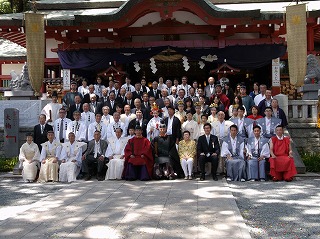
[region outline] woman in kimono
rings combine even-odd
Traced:
[[[54,139],[55,136],[53,131],[48,131],[47,133],[48,141],[42,144],[41,143],[42,147],[40,158],[41,165],[38,182],[46,182],[50,181],[57,182],[58,180],[58,172],[59,166],[58,161],[60,156],[61,150],[61,145],[59,141]]]
[[[184,102],[181,100],[177,102],[178,107],[178,111],[176,111],[175,115],[173,116],[176,116],[180,121],[182,126],[183,122],[184,123],[186,115],[186,112],[184,110]]]
[[[19,158],[20,164],[19,168],[23,167],[22,174],[22,175],[24,182],[33,182],[36,178],[40,156],[40,154],[38,146],[33,141],[33,135],[29,132],[26,136],[26,143],[23,144],[20,149]]]
[[[75,141],[75,135],[72,131],[68,135],[69,142],[65,143],[62,144],[62,148],[60,157],[58,158],[61,160],[59,176],[59,181],[64,182],[71,182],[76,181],[76,178],[80,171],[82,160],[81,161],[82,151],[82,146],[87,145],[84,143]]]
[[[193,120],[193,115],[191,111],[187,111],[186,114],[187,120],[182,124],[181,128],[182,132],[187,131],[188,131],[190,132],[190,136],[192,140],[197,140],[199,136],[199,126],[196,121]]]
[[[212,115],[208,116],[208,121],[206,122],[211,123],[218,121],[217,114],[217,109],[214,104],[211,104],[210,106],[210,110],[211,114]]]
[[[108,146],[105,155],[105,157],[109,159],[109,161],[107,164],[108,168],[105,179],[108,180],[121,179],[122,177],[124,166],[125,159],[124,158],[124,150],[128,140],[128,137],[121,137],[122,135],[122,130],[121,128],[117,128],[115,132],[116,136],[109,139],[108,140]]]

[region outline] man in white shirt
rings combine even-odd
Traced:
[[[90,124],[94,122],[95,121],[95,117],[94,113],[90,112],[89,110],[90,108],[88,103],[84,103],[83,106],[83,112],[81,114],[81,122],[82,120],[85,124],[87,128],[89,125]]]
[[[123,124],[120,120],[120,114],[118,112],[114,112],[113,117],[113,122],[112,122],[108,125],[107,132],[107,139],[113,137],[117,136],[115,135],[115,131],[117,128],[121,128],[123,131],[122,135],[123,137],[125,133],[124,131],[125,127],[124,122]]]
[[[94,139],[94,132],[99,131],[101,134],[101,138],[102,140],[106,140],[107,138],[107,128],[101,121],[102,115],[99,113],[98,112],[95,116],[95,122],[91,123],[88,128],[88,141],[90,141]]]
[[[125,105],[124,108],[124,114],[121,114],[120,119],[120,121],[124,124],[125,136],[127,133],[126,134],[128,127],[130,121],[136,118],[136,115],[132,113],[131,114],[131,109],[129,105]]]
[[[74,111],[73,113],[74,121],[69,122],[67,128],[66,135],[69,135],[70,132],[74,133],[75,136],[75,140],[79,142],[82,141],[82,142],[86,141],[87,128],[84,122],[79,119],[81,119],[81,115],[80,111]]]
[[[112,116],[109,114],[110,110],[111,109],[107,106],[105,106],[102,108],[102,112],[103,114],[101,120],[102,123],[105,124],[106,127],[108,127],[108,126],[113,120],[113,116]]]
[[[254,102],[256,106],[258,106],[260,102],[264,99],[265,99],[265,93],[267,89],[267,86],[265,84],[261,84],[260,87],[260,95],[259,93],[256,97],[255,95]]]
[[[102,93],[102,89],[106,88],[105,87],[102,83],[102,79],[99,75],[96,80],[97,82],[98,83],[94,85],[94,92],[97,96],[98,94],[98,97],[101,97]]]
[[[62,143],[66,140],[67,135],[66,133],[68,124],[72,121],[70,119],[66,118],[66,110],[63,108],[62,107],[59,111],[59,117],[58,119],[54,121],[54,133],[56,137],[56,139]]]
[[[191,87],[191,86],[187,84],[188,79],[186,78],[188,77],[184,76],[182,78],[182,84],[177,87],[178,92],[180,89],[184,89],[185,91],[185,97],[188,97],[189,95],[189,91]]]
[[[53,122],[57,119],[59,118],[59,108],[60,110],[62,108],[62,104],[59,104],[58,101],[58,96],[56,91],[53,91],[52,94],[52,101],[49,103],[42,109],[41,114],[43,114],[46,116],[47,122],[49,125],[53,126]]]
[[[135,91],[135,87],[132,85],[131,84],[131,79],[128,77],[126,77],[125,82],[127,82],[120,87],[126,89],[126,92],[133,92]]]

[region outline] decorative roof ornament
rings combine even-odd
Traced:
[[[206,61],[211,62],[218,60],[218,59],[217,55],[212,55],[210,54],[206,56],[203,56],[200,58]]]

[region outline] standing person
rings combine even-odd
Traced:
[[[79,111],[80,113],[83,112],[83,109],[80,96],[76,95],[74,101],[75,103],[72,105],[71,105],[69,110],[67,114],[67,118],[71,119],[69,120],[74,120],[73,115],[74,111]]]
[[[193,120],[197,122],[199,126],[201,123],[201,115],[202,117],[201,107],[199,102],[196,102],[195,105],[195,114],[193,114]]]
[[[159,112],[160,114],[161,110],[155,102],[152,107],[152,113],[153,117],[149,122],[147,126],[147,140],[148,138],[151,142],[155,137],[159,136],[160,130],[159,132],[159,127],[161,123],[162,119],[162,118],[159,117]]]
[[[259,110],[258,106],[254,106],[256,105],[252,106],[251,110],[252,114],[247,116],[247,118],[251,119],[255,121],[254,124],[256,124],[256,121],[261,118],[264,118],[259,114]]]
[[[174,158],[177,153],[176,150],[175,140],[174,139],[173,140],[171,135],[167,135],[166,133],[167,129],[165,124],[162,124],[159,126],[160,130],[159,136],[155,137],[152,141],[152,146],[154,154],[154,159],[155,163],[154,168],[154,177],[157,179],[167,179],[171,180],[176,178],[175,173],[173,169],[172,162],[173,161],[175,161]]]
[[[74,133],[75,137],[75,140],[79,142],[86,142],[87,128],[84,122],[81,121],[81,115],[80,111],[74,111],[73,114],[74,121],[69,122],[67,126],[66,136],[67,134],[68,136],[70,132]]]
[[[26,143],[23,144],[20,149],[19,158],[20,163],[19,168],[22,168],[22,173],[23,181],[26,182],[34,182],[36,178],[39,165],[40,154],[38,146],[33,141],[33,136],[31,133],[27,133],[26,136]]]
[[[175,116],[180,120],[181,124],[183,124],[185,120],[186,116],[186,112],[184,110],[184,103],[183,101],[179,101],[177,102],[178,110],[177,112],[176,110]]]
[[[62,107],[59,111],[59,117],[58,119],[54,121],[54,131],[55,135],[60,142],[63,143],[67,137],[66,133],[68,124],[72,121],[66,117],[66,110],[63,108]]]
[[[215,81],[214,77],[209,77],[208,80],[208,84],[204,89],[204,94],[206,97],[211,98],[211,96],[215,94],[215,84],[214,86]]]
[[[193,81],[192,86],[193,87],[195,92],[195,96],[198,97],[199,96],[198,89],[199,88],[198,83],[197,81]]]
[[[133,100],[138,99],[142,100],[143,91],[141,85],[141,83],[137,82],[139,83],[135,83],[135,91],[132,92],[133,98],[132,96]]]
[[[123,88],[127,91],[125,92],[134,92],[135,90],[134,86],[132,85],[131,84],[131,79],[127,76],[125,79],[125,84],[124,84],[120,87]]]
[[[259,83],[258,82],[254,82],[253,86],[253,90],[254,91],[250,92],[249,96],[254,100],[254,99],[259,93]]]
[[[121,91],[120,85],[118,81],[115,81],[114,87],[115,99],[117,99],[120,95],[120,89]],[[109,91],[109,95],[110,93],[112,91]]]
[[[115,96],[115,93],[114,92],[110,92],[109,94],[109,98],[108,100],[104,102],[104,106],[108,106],[110,110],[109,113],[110,115],[114,115],[113,114],[116,110],[116,106],[117,104]]]
[[[111,91],[115,91],[115,86],[114,88],[115,83],[113,79],[110,77],[109,78],[108,87],[104,88],[106,93],[107,93],[107,97]],[[103,88],[102,91],[103,93]]]
[[[128,136],[129,134],[129,129],[135,129],[136,124],[137,125],[140,125],[142,129],[142,133],[143,137],[147,137],[146,129],[147,129],[148,120],[143,118],[143,114],[141,110],[137,110],[136,113],[136,118],[131,120],[129,123],[127,133]]]
[[[220,100],[224,106],[225,107],[224,112],[227,112],[230,105],[230,101],[227,96],[223,93],[222,94],[222,89],[221,85],[217,84],[215,87],[215,94],[211,96],[210,101],[212,103],[213,103],[216,96],[218,96]]]
[[[87,181],[91,179],[92,173],[91,168],[90,170],[91,165],[97,162],[97,177],[98,181],[102,181],[105,179],[106,165],[106,164],[108,160],[105,156],[104,154],[106,151],[108,145],[107,142],[101,139],[101,134],[99,131],[95,131],[94,134],[94,139],[88,142],[88,148],[85,153],[82,157],[82,171],[85,175],[83,179]]]
[[[59,159],[61,161],[59,173],[59,181],[62,182],[72,182],[76,181],[76,178],[80,171],[81,167],[82,159],[81,161],[82,151],[82,146],[86,143],[82,143],[75,141],[75,135],[72,131],[68,135],[68,142],[62,144],[62,148],[61,153]]]
[[[61,150],[61,145],[59,141],[54,139],[55,135],[53,131],[48,131],[47,135],[48,139],[48,141],[42,144],[42,148],[40,158],[41,165],[38,182],[46,182],[50,181],[57,182],[58,180],[58,172],[59,166],[58,161],[60,156]]]
[[[260,94],[256,95],[254,99],[254,102],[256,106],[258,106],[260,102],[264,99],[265,99],[265,95],[267,88],[268,87],[264,84],[261,84],[259,88],[260,88]]]
[[[226,158],[227,177],[227,181],[238,181],[245,182],[246,180],[245,166],[244,153],[244,141],[242,137],[238,136],[237,135],[238,131],[238,127],[236,125],[232,125],[231,127],[230,125],[230,135],[223,140],[221,151],[221,157]]]
[[[83,105],[85,103],[90,103],[91,101],[92,94],[93,95],[97,96],[96,97],[96,99],[98,102],[100,97],[94,92],[95,90],[94,84],[93,86],[92,84],[88,86],[89,90],[90,91],[86,94],[84,96],[82,100]]]
[[[191,86],[187,84],[188,78],[185,76],[183,76],[182,79],[182,84],[177,87],[178,92],[180,89],[184,89],[185,93],[185,97],[188,97],[190,93],[189,92],[189,91],[191,87]]]
[[[44,114],[46,117],[48,125],[49,123],[52,127],[53,126],[53,122],[58,118],[59,118],[59,109],[63,108],[62,107],[62,104],[59,104],[58,101],[58,96],[56,91],[53,91],[52,94],[52,101],[49,103],[42,109],[41,114]]]
[[[154,164],[154,160],[152,154],[151,144],[150,141],[142,136],[142,128],[138,125],[135,129],[135,137],[129,140],[125,148],[125,158],[124,175],[124,179],[130,181],[139,179],[143,181],[150,180],[152,177],[153,168]]]
[[[164,119],[164,123],[166,124],[167,130],[167,135],[172,135],[172,137],[175,141],[177,145],[178,144],[181,137],[181,123],[179,119],[175,116],[174,117],[175,111],[175,109],[171,106],[169,106],[167,107],[168,111],[168,117]]]
[[[81,94],[82,98],[83,98],[85,94],[89,93],[89,89],[87,84],[87,80],[85,79],[82,80],[82,85],[78,87],[78,92]]]
[[[119,179],[123,178],[122,177],[124,166],[125,159],[124,158],[124,150],[128,140],[128,138],[124,137],[122,137],[122,133],[123,133],[121,128],[117,128],[115,133],[117,137],[113,137],[109,139],[108,140],[108,146],[105,155],[109,160],[108,164],[107,165],[108,168],[105,179],[108,180]]]
[[[53,127],[51,125],[47,124],[46,123],[46,117],[44,114],[40,114],[39,117],[39,124],[35,125],[34,128],[33,132],[34,138],[34,144],[35,142],[38,146],[40,152],[42,148],[41,144],[47,141],[47,132],[52,131],[53,131]]]
[[[102,79],[99,75],[96,79],[96,84],[94,86],[94,93],[98,96],[97,99],[98,101],[98,98],[102,96],[102,89],[106,88],[102,83]]]
[[[161,92],[162,89],[167,89],[167,87],[165,83],[164,84],[164,80],[162,76],[160,76],[158,80],[158,88]]]
[[[124,125],[125,135],[127,135],[128,126],[130,121],[136,118],[136,114],[132,113],[131,112],[130,106],[129,105],[125,105],[124,108],[124,114],[121,114],[120,116],[120,120]]]
[[[193,116],[191,112],[192,111],[187,111],[186,114],[186,121],[182,124],[181,128],[182,132],[187,131],[189,131],[190,135],[190,138],[193,140],[197,140],[200,134],[199,129],[197,122],[193,120]]]
[[[107,126],[101,122],[102,116],[100,113],[97,113],[95,116],[95,122],[91,123],[88,127],[88,134],[87,132],[88,137],[88,141],[90,141],[94,139],[94,132],[99,131],[101,134],[101,139],[103,140],[107,140]]]
[[[90,107],[88,103],[84,103],[82,107],[83,107],[83,112],[81,114],[81,122],[82,120],[85,124],[87,128],[91,123],[93,123],[95,121],[95,117],[94,113],[93,113],[89,111]]]
[[[247,90],[245,85],[242,85],[240,88],[240,93],[242,104],[246,109],[247,110],[247,114],[245,115],[250,115],[252,113],[251,110],[252,106],[254,106],[254,102],[252,98],[251,97],[247,95]]]
[[[155,98],[155,99],[159,99],[161,96],[161,92],[158,88],[158,84],[155,80],[152,84],[152,89],[150,89],[149,93],[148,91],[148,96],[151,97],[151,96]]]
[[[214,104],[211,104],[210,107],[210,111],[211,113],[208,117],[208,123],[212,123],[217,121],[218,120],[217,117],[217,109]]]
[[[184,104],[185,98],[185,91],[184,89],[180,89],[178,92],[178,96],[176,97],[174,102],[173,103],[174,106],[177,110],[178,106],[178,102],[183,102]]]
[[[141,86],[143,93],[147,93],[151,90],[150,89],[147,85],[147,83],[145,77],[142,77],[141,82]]]
[[[240,94],[240,90],[242,85],[243,84],[239,83],[236,85],[236,88],[234,92],[234,96],[236,96]]]
[[[71,105],[75,104],[74,103],[74,99],[76,95],[79,95],[83,100],[81,93],[78,92],[77,87],[77,83],[76,81],[72,81],[70,87],[70,92],[66,93],[64,97],[63,98],[63,107],[66,107],[64,108],[69,109]]]
[[[192,87],[189,89],[189,96],[188,97],[192,100],[193,104],[194,104],[199,101],[198,96],[197,97],[195,89],[196,88]]]
[[[239,136],[243,138],[253,137],[253,122],[255,122],[251,119],[247,118],[244,117],[244,107],[242,106],[243,107],[239,107],[237,111],[238,111],[238,117],[235,119],[229,120],[232,122],[238,127],[237,132],[238,130],[238,136]]]
[[[116,137],[116,135],[115,133],[117,128],[121,128],[122,130],[122,136],[124,136],[125,132],[124,133],[125,128],[125,124],[120,121],[120,114],[118,112],[114,112],[113,117],[113,122],[110,122],[107,129],[107,139],[108,139],[112,137]]]
[[[172,91],[172,81],[168,79],[167,81],[166,79],[166,88],[168,91],[168,95],[171,95]]]
[[[259,126],[254,126],[253,130],[254,134],[254,137],[250,137],[248,140],[246,147],[248,156],[247,167],[247,176],[248,180],[253,181],[257,180],[264,181],[265,181],[266,177],[265,172],[265,159],[270,157],[270,152],[268,142],[269,140],[260,136],[261,132],[261,127]]]
[[[266,107],[265,110],[265,117],[257,120],[256,123],[258,125],[261,127],[263,137],[268,138],[270,138],[276,135],[275,133],[276,131],[276,127],[279,125],[281,125],[281,119],[280,119],[273,117],[272,116],[272,108],[270,107]]]
[[[204,130],[205,134],[199,137],[197,145],[197,150],[199,157],[199,159],[198,157],[201,173],[200,181],[201,179],[201,181],[205,180],[205,166],[206,162],[212,163],[211,164],[211,172],[213,180],[216,181],[218,180],[217,175],[217,170],[219,162],[220,147],[219,142],[217,136],[211,134],[211,130],[212,128],[210,123],[206,123],[204,126]]]
[[[178,151],[182,169],[183,169],[184,175],[184,179],[187,180],[192,180],[193,164],[195,160],[196,156],[196,145],[195,141],[190,139],[190,132],[188,131],[184,131],[183,134],[183,138],[184,139],[179,142],[179,151]]]
[[[232,102],[234,101],[234,97],[235,97],[233,89],[230,87],[230,83],[226,82],[224,85],[223,92],[229,99],[231,103]]]
[[[272,99],[271,105],[272,109],[273,113],[272,111],[272,116],[276,118],[281,119],[281,124],[284,128],[285,127],[288,125],[287,118],[283,110],[279,107],[278,100],[276,99]]]
[[[110,108],[107,106],[103,106],[102,109],[102,114],[103,112],[102,116],[101,121],[107,128],[108,126],[112,121],[113,123],[113,116],[109,114],[110,112]]]
[[[237,109],[242,106],[243,106],[245,110],[244,112],[244,116],[247,116],[247,112],[246,108],[247,109],[245,105],[244,106],[242,102],[242,98],[240,95],[236,96],[235,95],[234,101],[232,105],[230,105],[228,112],[230,118],[232,115],[232,113],[233,109]]]
[[[258,106],[259,108],[259,112],[261,112],[261,115],[265,117],[264,112],[267,106],[268,107],[272,107],[271,102],[272,104],[272,94],[271,90],[266,90],[265,93],[265,98],[262,100],[260,102]]]
[[[272,137],[270,141],[270,152],[271,156],[269,160],[270,164],[270,174],[272,177],[273,181],[279,181],[284,180],[288,182],[292,181],[294,176],[297,174],[296,168],[294,162],[292,149],[289,137],[284,136],[283,131],[283,126],[279,125],[276,128],[276,136]]]

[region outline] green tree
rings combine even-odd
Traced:
[[[11,3],[7,0],[0,0],[0,13],[3,14],[12,13]]]

